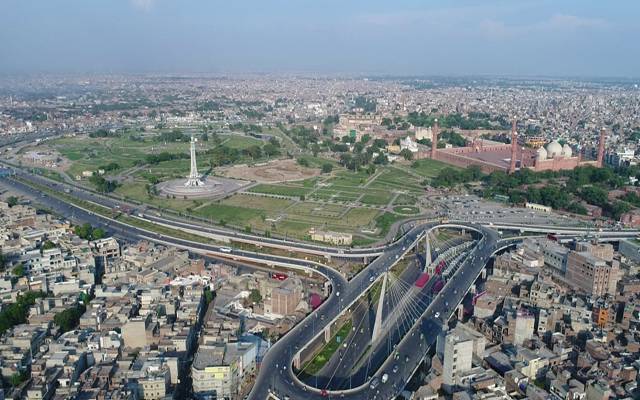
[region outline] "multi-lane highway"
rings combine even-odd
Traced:
[[[375,260],[361,273],[341,288],[340,302],[326,303],[319,312],[324,316],[324,321],[315,322],[317,315],[312,314],[291,330],[288,334],[275,344],[265,357],[254,387],[250,395],[251,399],[265,399],[270,392],[280,398],[291,398],[320,399],[328,397],[358,399],[387,399],[395,397],[404,387],[409,378],[422,361],[427,350],[479,274],[486,263],[498,246],[499,235],[494,230],[469,224],[460,225],[454,224],[445,225],[434,223],[418,225],[412,228],[401,241],[388,246],[383,254]],[[407,333],[397,346],[394,353],[382,362],[382,367],[372,373],[372,378],[360,386],[351,389],[330,391],[308,385],[297,379],[292,367],[295,354],[317,335],[347,307],[354,302],[372,285],[368,276],[378,276],[389,269],[407,252],[422,239],[427,232],[440,227],[458,228],[476,231],[481,237],[473,251],[461,267],[429,305],[423,316]],[[381,384],[381,377],[385,372],[388,376],[387,382]],[[398,365],[397,371],[392,373],[394,365]]]
[[[305,385],[294,376],[292,366],[294,356],[302,347],[316,336],[323,333],[325,327],[332,322],[363,293],[371,287],[379,277],[414,247],[424,236],[427,232],[441,225],[437,223],[415,225],[399,240],[385,247],[383,252],[360,273],[349,282],[337,271],[327,266],[310,261],[234,249],[231,254],[222,252],[221,246],[200,243],[182,239],[157,235],[152,232],[95,214],[53,196],[49,196],[41,199],[56,212],[99,225],[107,225],[110,230],[126,238],[137,239],[142,238],[190,250],[194,253],[224,255],[239,259],[274,265],[278,265],[315,271],[323,275],[331,282],[332,292],[323,304],[273,346],[263,360],[262,367],[250,396],[253,399],[265,399],[270,392],[293,398],[325,398],[322,390]],[[408,378],[402,373],[398,373],[386,384],[373,389],[366,383],[358,388],[334,394],[359,399],[371,398],[401,389]],[[401,371],[408,371],[418,365],[422,356],[414,351],[410,351],[412,345],[405,339],[398,346],[398,351],[407,354]],[[33,197],[41,196],[38,191],[18,181],[4,180],[3,185]],[[443,226],[457,227],[481,232],[486,238],[485,246],[498,236],[494,232],[481,226],[448,224]],[[442,304],[435,302],[428,310],[438,309],[442,318],[447,312]],[[482,268],[480,259],[475,265],[478,271]],[[406,336],[414,339],[420,335]],[[458,290],[459,295],[467,291]]]

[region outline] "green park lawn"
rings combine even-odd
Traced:
[[[410,166],[413,170],[422,176],[426,178],[432,178],[438,175],[441,170],[448,168],[458,169],[458,168],[440,161],[428,159],[420,159],[422,160],[417,160]]]

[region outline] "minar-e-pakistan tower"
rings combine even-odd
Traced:
[[[197,140],[194,136],[191,136],[190,145],[190,173],[185,183],[185,187],[195,187],[204,186],[204,182],[201,180],[201,176],[198,173],[196,159],[196,148],[195,148]]]

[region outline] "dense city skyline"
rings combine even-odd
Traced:
[[[111,2],[92,2],[70,1],[50,3],[9,1],[0,6],[0,37],[9,38],[0,42],[0,73],[48,73],[127,72],[185,73],[194,72],[225,73],[294,73],[400,75],[474,75],[636,77],[640,61],[635,40],[639,29],[633,20],[640,6],[630,1],[619,2],[615,8],[596,1],[535,2],[463,1],[452,5],[440,0],[428,3],[406,0],[399,2],[329,2],[302,4],[287,1],[230,3],[194,1],[176,3],[158,0],[123,0]]]
[[[0,398],[36,400],[547,400],[640,400],[640,100],[639,3],[586,0],[323,0],[218,1],[214,0],[0,0]]]

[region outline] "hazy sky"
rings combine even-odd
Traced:
[[[208,72],[221,73],[246,72],[454,75],[485,74],[572,76],[640,76],[640,0],[634,0],[330,0],[0,0],[0,72]]]

